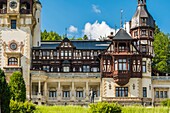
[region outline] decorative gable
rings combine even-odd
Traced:
[[[63,48],[61,49],[66,48],[75,48],[75,47],[68,38],[64,38],[64,39],[60,44],[58,47],[59,48]]]

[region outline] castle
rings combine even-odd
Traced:
[[[0,57],[0,67],[5,71],[8,81],[11,74],[15,71],[22,71],[26,86],[27,99],[37,104],[58,105],[68,104],[75,105],[85,105],[90,103],[90,98],[89,96],[91,89],[94,93],[94,102],[106,101],[111,102],[118,102],[125,105],[133,104],[154,105],[158,105],[163,100],[170,97],[170,75],[167,74],[163,75],[152,71],[151,65],[154,54],[153,46],[155,25],[155,21],[147,9],[146,0],[138,0],[137,10],[130,22],[130,33],[127,33],[124,29],[120,29],[114,37],[112,33],[107,40],[101,41],[94,41],[90,40],[86,41],[72,41],[67,38],[61,41],[41,41],[41,13],[42,5],[39,0],[0,0]]]

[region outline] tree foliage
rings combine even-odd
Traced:
[[[9,107],[10,101],[10,93],[8,85],[6,81],[4,72],[0,69],[0,100],[1,112],[4,113],[9,113],[10,111]]]
[[[24,80],[22,76],[21,72],[14,72],[10,78],[9,86],[10,88],[11,96],[11,100],[17,101],[20,102],[25,102],[26,98],[26,88]]]
[[[154,48],[155,56],[153,59],[153,68],[161,72],[170,72],[169,68],[170,64],[170,57],[169,59],[170,53],[170,40],[169,35],[164,33],[161,31],[160,30],[158,27],[159,26],[156,26],[155,33],[155,39],[153,44]]]
[[[48,32],[45,30],[42,32],[41,33],[41,40],[44,41],[55,41],[62,40],[62,37],[57,33],[52,31]]]
[[[65,35],[61,36],[57,33],[53,31],[47,32],[45,29],[42,33],[41,31],[41,40],[44,41],[58,41],[63,40],[66,36]],[[85,35],[82,37],[77,38],[73,36],[74,37],[68,38],[71,40],[88,40],[88,36],[86,35]]]

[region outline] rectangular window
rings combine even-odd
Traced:
[[[49,97],[57,97],[57,92],[55,91],[49,91]]]
[[[143,87],[143,97],[147,97],[147,87]]]
[[[70,71],[70,67],[63,67],[63,72],[69,72]]]
[[[159,91],[156,91],[155,97],[158,98],[159,98]]]
[[[119,59],[119,69],[120,71],[124,71],[127,70],[126,59]]]
[[[141,34],[142,36],[146,36],[146,30],[141,30]]]
[[[163,98],[163,91],[160,91],[160,98]]]
[[[134,33],[134,37],[138,36],[138,31],[135,31]]]
[[[70,97],[70,91],[63,91],[63,97],[66,98]]]
[[[76,97],[80,98],[83,97],[83,91],[76,91]]]
[[[142,45],[142,53],[146,53],[147,52],[146,49],[146,45]]]
[[[83,66],[83,72],[90,72],[90,66]]]
[[[47,72],[49,72],[50,68],[50,66],[43,66],[43,70]]]
[[[152,37],[153,36],[153,32],[151,30],[150,32],[150,36]]]
[[[142,64],[142,72],[145,73],[146,73],[146,61],[143,61]]]
[[[116,87],[116,97],[128,97],[128,87]]]
[[[168,98],[168,92],[166,91],[164,91],[164,98]]]
[[[11,29],[16,29],[16,20],[11,20]]]

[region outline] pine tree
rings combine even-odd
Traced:
[[[10,87],[11,97],[12,100],[20,102],[25,102],[26,98],[26,88],[24,80],[22,76],[21,72],[14,72],[10,78],[9,87]]]
[[[8,85],[6,81],[4,72],[0,69],[0,109],[1,111],[0,112],[5,113],[9,113],[10,111],[9,105],[10,103],[10,91]]]

